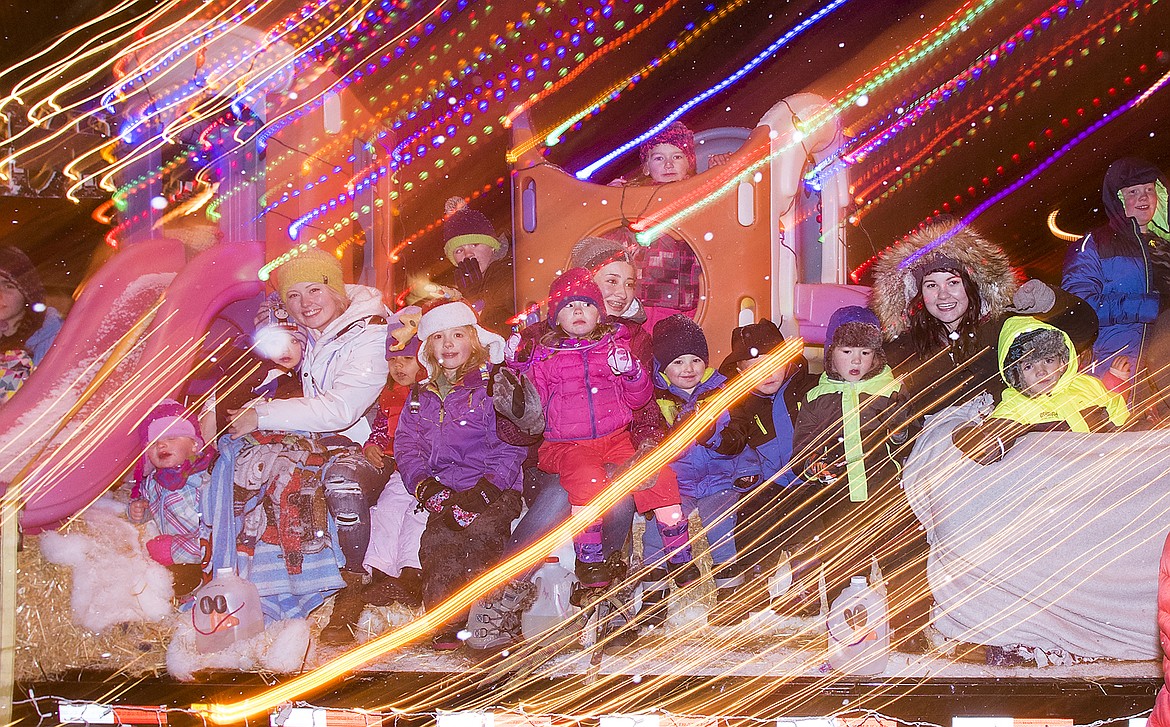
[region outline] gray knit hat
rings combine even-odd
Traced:
[[[625,246],[615,240],[598,237],[585,237],[574,245],[570,254],[570,268],[585,268],[594,273],[606,265],[615,261],[632,262],[631,258]]]

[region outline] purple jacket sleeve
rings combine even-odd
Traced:
[[[430,458],[432,442],[424,430],[422,418],[418,412],[411,412],[409,407],[405,407],[400,416],[394,438],[395,459],[405,487],[413,496],[419,483],[430,475],[428,463]]]

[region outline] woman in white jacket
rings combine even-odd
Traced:
[[[277,272],[278,290],[291,317],[311,331],[300,368],[304,397],[266,401],[233,413],[232,436],[239,437],[257,430],[305,431],[324,435],[322,441],[332,449],[343,448],[348,451],[332,458],[322,472],[328,507],[338,527],[338,544],[345,561],[342,573],[346,585],[335,600],[333,614],[321,637],[327,643],[342,643],[353,639],[352,632],[363,608],[362,585],[366,574],[363,564],[370,537],[370,507],[375,504],[392,471],[392,463],[377,471],[361,454],[360,446],[371,433],[364,413],[374,404],[387,380],[388,366],[384,355],[388,312],[377,289],[359,285],[345,285],[337,259],[314,247],[282,265]]]

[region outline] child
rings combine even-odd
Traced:
[[[1077,372],[1075,350],[1066,332],[1031,317],[1019,316],[1006,319],[1001,330],[998,349],[1001,375],[1008,387],[988,420],[979,425],[958,427],[952,433],[952,441],[966,456],[983,465],[1000,461],[1024,434],[1041,431],[1115,431],[1126,424],[1130,415],[1123,398],[1118,394],[1108,391],[1098,378]]]
[[[796,362],[784,364],[729,410],[730,421],[720,433],[724,451],[730,453],[745,446],[751,447],[760,464],[758,483],[741,491],[734,534],[740,567],[749,581],[739,592],[743,610],[753,610],[758,599],[768,602],[768,580],[784,549],[794,551],[813,541],[819,533],[816,520],[805,520],[799,506],[806,497],[806,489],[797,479],[790,465],[797,405],[808,389],[807,364],[801,356]],[[720,373],[730,378],[760,363],[765,355],[784,342],[780,329],[767,318],[758,322],[734,329],[731,336],[731,351],[719,368]],[[812,592],[796,589],[798,608],[812,600]],[[804,568],[793,565],[794,583]]]
[[[169,568],[175,577],[175,593],[181,596],[193,591],[202,581],[201,565],[204,557],[204,540],[207,534],[202,525],[204,493],[209,480],[213,454],[204,450],[204,444],[195,422],[177,401],[167,399],[158,404],[147,416],[138,429],[145,451],[136,471],[136,483],[132,489],[128,512],[129,519],[137,525],[152,521],[160,533],[145,543],[148,553],[153,560]]]
[[[430,514],[420,544],[424,605],[431,609],[491,565],[504,550],[510,534],[510,522],[521,513],[521,468],[526,449],[501,442],[496,432],[496,413],[486,387],[491,378],[490,365],[502,362],[504,339],[480,327],[473,309],[462,301],[441,303],[422,314],[417,335],[422,343],[417,357],[429,376],[424,383],[411,386],[407,405],[402,409],[394,440],[395,455],[404,484]],[[434,638],[431,646],[440,651],[460,648],[459,633],[468,619],[466,613],[449,621]]]
[[[422,573],[419,558],[419,543],[428,518],[425,511],[419,511],[416,500],[406,490],[399,473],[394,472],[371,513],[371,538],[364,564],[372,573],[372,582],[365,587],[366,603],[383,606],[399,603],[410,608],[422,606]],[[420,346],[416,334],[422,309],[417,306],[406,306],[393,315],[389,323],[386,355],[391,379],[380,396],[371,433],[363,448],[363,454],[372,465],[381,469],[394,454],[394,434],[410,389],[424,377],[417,356]]]
[[[444,250],[446,257],[454,268],[452,281],[463,297],[477,312],[481,323],[491,330],[507,330],[507,322],[516,312],[512,259],[506,237],[496,238],[492,224],[484,214],[469,207],[463,197],[451,197],[445,204],[446,217],[443,222]]]
[[[215,441],[231,424],[230,410],[242,409],[258,399],[289,399],[304,396],[297,370],[303,355],[308,333],[291,319],[278,294],[274,293],[262,302],[256,316],[253,334],[214,358],[207,373],[196,372],[193,379],[210,378],[215,382],[204,403],[199,417],[201,433],[206,441]]]
[[[590,502],[611,479],[607,466],[622,467],[636,455],[629,431],[634,412],[651,400],[652,381],[630,349],[630,335],[625,325],[617,321],[602,323],[602,295],[589,270],[575,267],[556,279],[551,286],[548,307],[549,331],[537,342],[530,361],[529,374],[539,394],[546,419],[545,438],[538,451],[539,468],[548,473],[559,474],[574,512]],[[684,584],[695,580],[687,522],[677,502],[655,502],[654,516],[669,555],[667,567]],[[600,517],[574,537],[575,571],[582,588],[606,588],[618,575],[602,548],[602,521]]]
[[[925,617],[916,612],[909,585],[911,576],[924,576],[925,561],[918,557],[924,553],[921,530],[897,481],[896,446],[907,439],[906,431],[889,432],[889,417],[904,401],[900,393],[901,386],[886,363],[879,320],[871,310],[858,306],[846,306],[832,313],[826,329],[825,371],[801,408],[795,426],[793,467],[806,482],[822,484],[816,498],[807,503],[808,514],[823,519],[823,531],[816,552],[824,566],[831,601],[853,575],[868,575],[872,558],[876,557],[884,577],[889,580],[891,622],[904,623]]]
[[[742,452],[728,453],[717,433],[731,421],[725,413],[710,435],[694,443],[669,466],[677,478],[684,513],[698,509],[705,530],[712,559],[717,602],[711,621],[723,623],[740,619],[725,612],[737,586],[742,584],[743,578],[736,565],[736,546],[733,534],[738,498],[737,486],[747,486],[740,478],[758,477],[758,461]],[[702,329],[686,316],[675,314],[661,321],[653,332],[654,379],[657,402],[669,425],[675,426],[694,412],[704,398],[716,392],[727,378],[708,366],[709,348]],[[659,565],[663,557],[661,538],[656,528],[647,527],[643,538],[645,563],[652,569],[643,576],[642,610],[639,614],[639,625],[654,628],[665,622],[667,612],[665,599],[667,571]]]

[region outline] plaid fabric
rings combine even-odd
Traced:
[[[153,472],[140,485],[140,495],[147,503],[153,520],[158,526],[161,534],[173,536],[171,558],[175,564],[201,564],[203,554],[200,540],[204,534],[201,527],[203,493],[209,478],[209,471],[203,470],[189,474],[185,485],[176,490],[167,490],[158,483]]]
[[[637,297],[644,306],[669,308],[681,311],[690,311],[697,308],[699,299],[699,284],[702,270],[697,256],[687,244],[663,233],[647,247],[639,250],[635,256],[635,266],[637,270]]]

